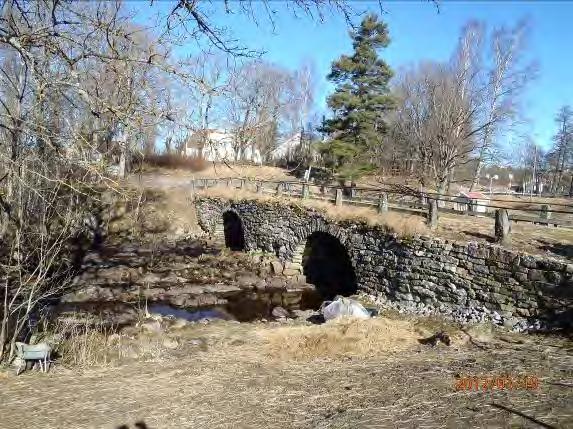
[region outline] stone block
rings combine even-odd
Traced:
[[[278,261],[272,261],[270,264],[272,274],[273,274],[277,275],[282,274],[284,268],[282,264]]]
[[[534,281],[543,281],[547,280],[545,278],[544,272],[539,270],[534,269],[530,269],[528,275],[528,279]]]

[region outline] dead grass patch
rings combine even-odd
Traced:
[[[146,156],[143,160],[145,166],[157,168],[168,169],[168,170],[175,169],[194,172],[199,172],[208,169],[208,162],[202,158],[196,157],[191,157],[179,154],[170,154],[166,153],[164,154],[151,154]]]
[[[278,167],[266,166],[230,164],[229,165],[210,162],[206,162],[201,170],[194,170],[186,168],[175,168],[155,167],[151,173],[155,175],[163,173],[164,176],[172,177],[174,182],[182,178],[194,178],[192,177],[216,179],[226,178],[242,178],[254,180],[273,180],[290,181],[294,180],[293,176],[288,175],[287,170]]]
[[[334,320],[321,325],[279,327],[273,330],[263,329],[258,332],[265,342],[267,351],[270,356],[283,360],[310,360],[320,358],[366,357],[378,355],[382,353],[392,353],[411,349],[417,345],[420,337],[410,322],[383,318],[375,318],[367,320],[347,319]]]

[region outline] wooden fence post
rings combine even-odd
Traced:
[[[350,189],[350,198],[353,199],[357,197],[357,195],[356,184],[353,182],[351,182]]]
[[[243,189],[245,188],[245,179],[240,179],[240,188]]]
[[[511,226],[510,223],[508,212],[506,209],[497,209],[495,213],[495,241],[501,244],[505,244],[509,243],[510,239]]]
[[[258,194],[262,194],[263,192],[263,186],[261,182],[258,182],[256,186],[257,186],[256,189]]]
[[[276,192],[277,196],[280,196],[282,192],[283,188],[283,183],[281,182],[279,182],[276,188]]]
[[[541,206],[540,218],[548,220],[551,219],[551,215],[550,206],[546,204],[542,205]]]
[[[229,188],[232,187],[232,178],[228,178],[226,182],[226,186]]]
[[[388,211],[388,196],[386,193],[382,193],[380,196],[378,204],[378,212],[380,213],[384,213]]]
[[[191,193],[195,193],[195,179],[192,179],[190,184],[191,186]]]
[[[338,188],[337,187],[336,192],[335,205],[338,206],[342,206],[343,203],[342,198],[342,189]]]
[[[438,224],[438,207],[437,200],[433,199],[434,198],[429,198],[428,201],[428,216],[427,221],[428,225],[431,230],[435,230],[437,228]]]
[[[309,185],[307,183],[303,183],[302,188],[302,198],[305,199],[309,197]]]

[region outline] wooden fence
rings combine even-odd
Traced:
[[[547,204],[533,203],[539,205],[539,209],[517,209],[508,205],[509,201],[490,199],[486,207],[490,211],[480,212],[469,210],[461,211],[447,205],[455,205],[454,196],[442,196],[429,192],[422,192],[417,196],[397,191],[365,187],[346,187],[326,186],[297,181],[281,181],[255,180],[244,178],[198,178],[191,181],[191,190],[198,190],[218,186],[240,189],[260,194],[273,195],[283,195],[295,198],[305,198],[331,202],[337,206],[350,205],[373,208],[383,213],[389,210],[428,216],[430,205],[428,201],[437,200],[438,212],[464,216],[488,217],[497,219],[496,212],[503,210],[508,212],[507,220],[515,222],[524,222],[549,226],[573,228],[573,206],[558,204],[553,209]],[[560,214],[560,218],[553,217],[556,213]]]

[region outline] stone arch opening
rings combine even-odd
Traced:
[[[244,250],[245,248],[244,231],[243,224],[239,216],[235,212],[231,211],[225,211],[223,214],[223,228],[224,232],[225,246],[232,250],[237,251]]]
[[[356,277],[354,269],[347,251],[343,244],[335,237],[330,234],[323,232],[313,232],[307,239],[302,258],[303,273],[306,277],[308,283],[315,285],[318,293],[323,300],[332,300],[336,295],[349,296],[355,294],[358,290]]]

